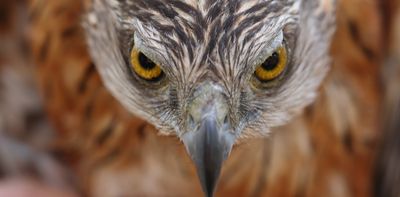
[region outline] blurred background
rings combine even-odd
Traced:
[[[6,0],[1,0],[0,3],[0,196],[72,196],[66,192],[60,192],[60,190],[70,190],[63,174],[65,170],[53,159],[49,148],[54,136],[54,130],[50,125],[45,112],[45,107],[38,90],[37,80],[35,78],[35,67],[32,61],[31,51],[29,47],[29,19],[30,15],[27,1],[21,0],[12,1]]]
[[[65,164],[80,158],[83,153],[73,150],[69,152],[62,149],[66,142],[59,142],[69,129],[75,130],[77,122],[87,121],[83,117],[74,117],[73,114],[82,112],[69,112],[72,116],[59,117],[56,112],[67,114],[66,109],[73,109],[73,99],[56,91],[69,91],[69,83],[64,87],[55,85],[57,80],[50,77],[54,71],[56,77],[57,70],[47,69],[48,65],[63,62],[64,66],[75,64],[84,64],[87,70],[73,71],[85,75],[95,72],[85,56],[78,62],[61,59],[52,59],[49,64],[42,55],[53,52],[59,46],[65,47],[63,54],[52,58],[66,58],[72,56],[69,52],[74,51],[73,57],[86,55],[84,43],[73,45],[77,48],[71,48],[70,43],[76,41],[74,37],[81,37],[81,29],[68,28],[78,20],[83,7],[74,5],[82,2],[67,4],[74,1],[53,0],[49,1],[37,0],[0,0],[0,196],[79,196],[80,187],[74,175],[77,166]],[[366,119],[357,124],[368,124],[375,121],[379,123],[371,140],[373,148],[369,149],[366,157],[373,160],[371,170],[365,173],[371,173],[371,185],[370,196],[400,196],[400,62],[400,0],[341,0],[337,11],[338,19],[338,28],[332,48],[335,65],[352,65],[344,72],[353,73],[363,79],[358,90],[362,92],[365,107],[373,109],[374,115],[365,114]],[[45,41],[57,38],[44,36],[47,32],[59,31],[67,38],[64,43],[49,44]],[[56,86],[54,92],[47,91],[47,86]],[[102,84],[95,76],[92,84]],[[120,117],[126,117],[118,107],[117,111]],[[73,74],[66,79],[73,81],[76,76]],[[79,143],[81,139],[69,137],[77,141],[67,143]],[[113,105],[106,99],[102,103]],[[357,196],[365,196],[361,191]],[[370,93],[378,95],[369,97]],[[41,74],[48,71],[51,74]],[[56,19],[63,22],[58,23]],[[99,108],[98,113],[102,113]],[[73,120],[79,118],[83,120]]]

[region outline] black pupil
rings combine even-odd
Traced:
[[[156,64],[148,58],[142,53],[139,53],[139,61],[142,67],[147,70],[150,70],[156,67]]]
[[[276,52],[274,52],[262,65],[262,66],[265,70],[270,71],[274,70],[279,63],[279,54]]]

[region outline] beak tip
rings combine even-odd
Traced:
[[[226,160],[234,142],[234,138],[229,133],[221,131],[214,120],[207,119],[203,121],[199,129],[193,132],[189,132],[183,136],[183,141],[185,144],[188,152],[195,164],[202,188],[205,196],[209,197],[213,197],[218,180],[220,175],[223,162]]]
[[[216,166],[212,169],[204,169],[198,168],[198,173],[201,183],[201,185],[206,196],[209,197],[213,197],[214,195],[215,189],[218,182],[219,176],[220,176],[221,166]]]
[[[214,192],[212,190],[210,191],[206,191],[206,197],[213,197],[214,196]]]

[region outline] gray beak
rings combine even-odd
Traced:
[[[193,130],[185,133],[182,138],[188,153],[196,165],[197,171],[205,196],[212,197],[214,193],[220,174],[223,162],[226,160],[231,150],[235,140],[235,136],[231,131],[229,123],[226,120],[227,114],[226,105],[220,103],[225,103],[219,96],[215,94],[211,96],[206,96],[202,102],[196,102],[196,108],[190,111],[192,121],[195,126]],[[202,99],[200,96],[198,99]]]

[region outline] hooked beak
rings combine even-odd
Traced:
[[[193,125],[196,125],[193,130],[185,133],[182,138],[188,153],[196,165],[198,175],[204,192],[207,197],[212,197],[214,193],[220,174],[223,162],[226,160],[231,150],[235,140],[235,135],[231,132],[231,128],[227,120],[226,106],[220,102],[226,103],[214,95],[214,97],[209,97],[197,104],[196,108],[189,111]]]

